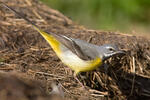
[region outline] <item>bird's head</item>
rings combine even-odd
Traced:
[[[103,61],[113,56],[118,55],[124,55],[125,53],[126,52],[122,50],[118,50],[120,49],[115,45],[110,44],[106,44],[101,46],[100,46],[98,51],[99,53],[100,59],[101,57]]]

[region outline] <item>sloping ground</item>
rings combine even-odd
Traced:
[[[70,37],[82,39],[94,44],[101,45],[106,43],[110,43],[117,44],[121,48],[127,51],[126,55],[122,57],[116,57],[112,58],[105,62],[109,67],[107,73],[102,66],[94,71],[83,73],[79,77],[80,81],[86,86],[90,89],[86,90],[82,89],[80,85],[73,77],[73,72],[68,67],[64,66],[52,50],[50,46],[46,42],[31,26],[22,19],[16,16],[8,10],[1,6],[0,7],[0,70],[2,71],[0,74],[0,83],[4,83],[0,87],[0,98],[3,98],[3,100],[7,100],[10,98],[15,98],[15,100],[19,92],[22,98],[17,100],[46,100],[50,98],[49,94],[51,90],[51,85],[53,82],[57,82],[61,84],[65,93],[65,100],[83,100],[94,99],[98,100],[111,99],[121,99],[119,100],[128,99],[145,99],[145,100],[150,98],[150,40],[146,39],[147,38],[110,32],[103,32],[94,30],[90,30],[78,25],[74,23],[69,19],[57,11],[50,8],[41,3],[36,0],[13,0],[13,2],[9,0],[0,0],[4,2],[18,11],[23,12],[24,16],[28,17],[40,27],[44,30],[49,32],[53,32],[57,34],[63,34]],[[15,72],[15,76],[10,74],[11,72]],[[10,86],[15,87],[20,86],[17,88],[8,88]],[[39,82],[32,82],[29,80],[35,80]],[[40,82],[41,85],[36,85]],[[10,94],[14,92],[17,94]],[[29,91],[29,94],[25,91]]]

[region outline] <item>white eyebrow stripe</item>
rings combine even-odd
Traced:
[[[72,39],[66,36],[63,35],[61,36],[71,41],[74,41]]]

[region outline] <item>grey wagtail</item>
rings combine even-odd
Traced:
[[[117,46],[109,44],[104,44],[106,45],[99,46],[92,44],[86,42],[82,40],[72,38],[62,35],[51,33],[47,33],[43,31],[36,25],[31,21],[25,17],[23,16],[18,12],[7,5],[1,2],[0,2],[3,6],[9,9],[19,16],[25,20],[29,23],[33,25],[34,29],[38,31],[44,38],[49,44],[55,52],[62,62],[73,70],[75,71],[76,75],[80,72],[85,72],[93,70],[102,65],[105,60],[115,55],[119,54],[123,54],[125,52],[120,50],[119,50]]]

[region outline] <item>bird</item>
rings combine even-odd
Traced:
[[[43,38],[47,41],[52,48],[53,50],[61,61],[67,66],[71,68],[75,73],[75,75],[77,75],[81,72],[84,72],[91,71],[97,68],[98,67],[103,66],[101,65],[105,62],[104,61],[111,57],[119,54],[123,54],[125,53],[124,51],[119,49],[116,45],[111,44],[107,44],[101,45],[101,46],[89,43],[83,40],[73,38],[65,36],[66,35],[52,33],[52,32],[49,33],[42,30],[34,23],[24,16],[12,8],[5,4],[6,3],[1,2],[0,4],[7,8],[13,12],[18,16],[22,18],[34,27],[34,29],[40,33]]]

